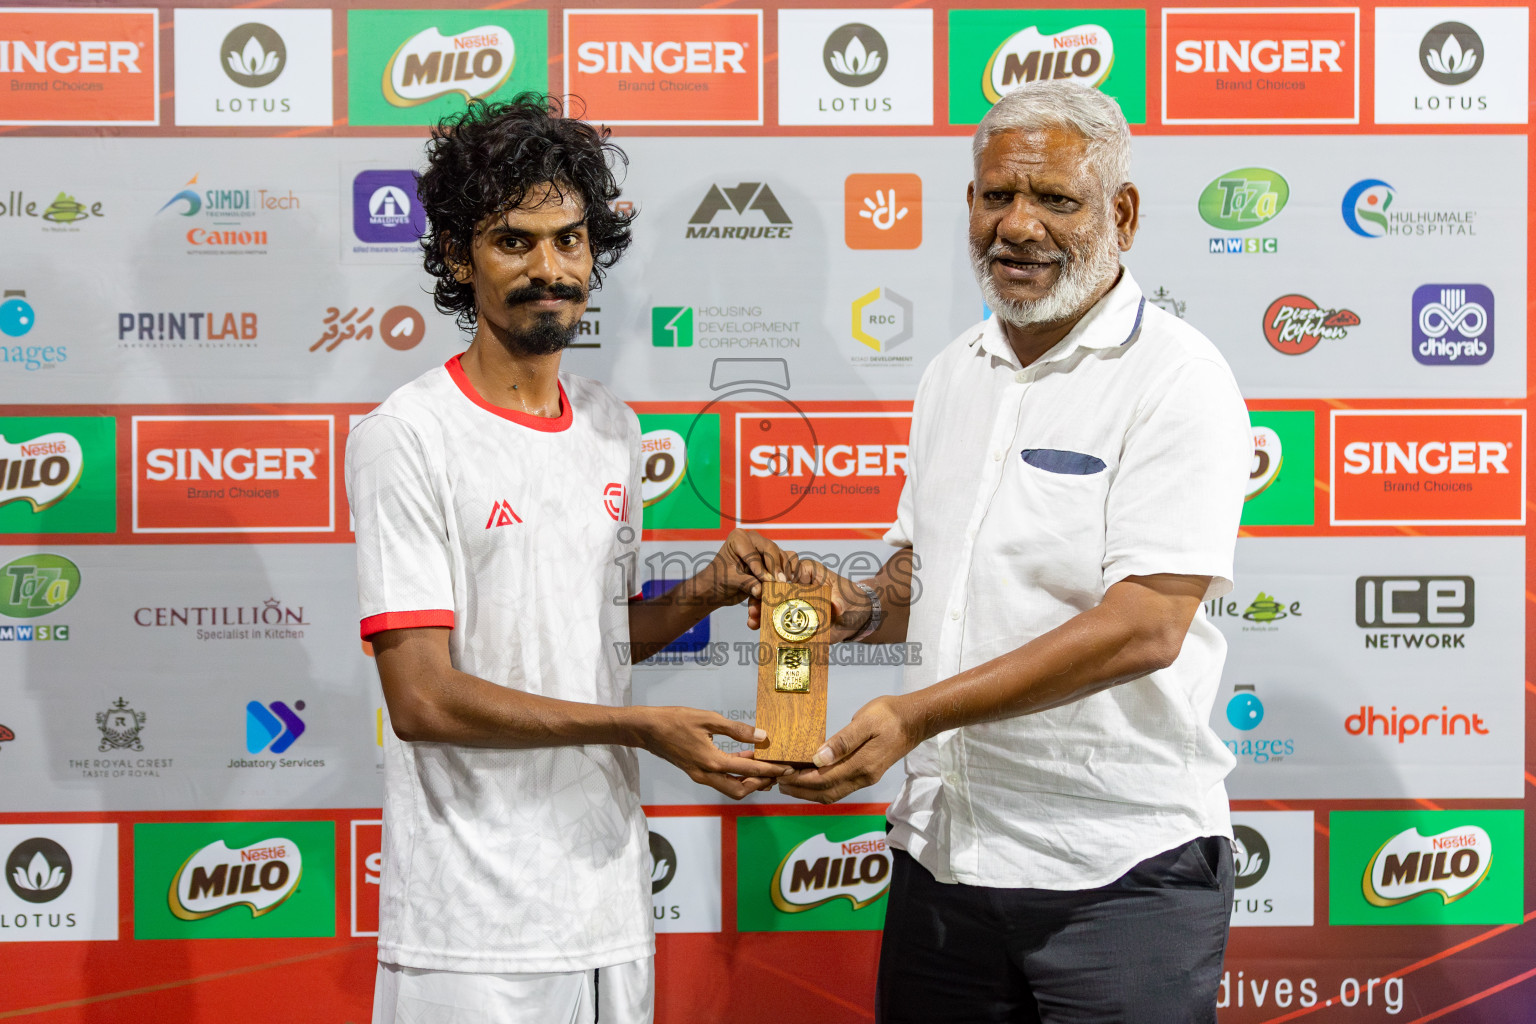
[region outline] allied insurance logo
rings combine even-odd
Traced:
[[[159,123],[158,10],[153,8],[79,9],[41,7],[37,8],[0,8],[0,125],[155,125]]]
[[[762,11],[619,10],[565,10],[564,15],[565,61],[564,93],[579,95],[587,102],[586,117],[612,125],[759,125],[763,123]]]
[[[1333,410],[1330,468],[1330,520],[1333,525],[1523,525],[1525,521],[1525,411],[1488,410]]]
[[[1358,8],[1164,8],[1163,15],[1162,91],[1164,124],[1351,124],[1359,122]]]
[[[207,533],[211,534],[328,532],[335,529],[333,415],[286,415],[134,416],[132,422],[133,524],[135,533]]]

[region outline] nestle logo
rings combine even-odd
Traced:
[[[20,444],[19,448],[22,455],[27,456],[34,456],[54,454],[67,454],[68,450],[67,444],[61,441],[38,444]]]

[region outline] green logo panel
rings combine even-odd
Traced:
[[[1329,925],[1472,925],[1521,924],[1524,910],[1524,811],[1518,810],[1372,811],[1331,813],[1329,829]]]
[[[880,930],[883,926],[891,863],[885,840],[885,819],[877,815],[798,815],[794,816],[745,816],[738,819],[737,928],[744,932]]]
[[[644,502],[644,529],[717,529],[720,525],[721,479],[720,417],[715,414],[686,414],[639,414],[641,429],[647,440],[654,438],[660,441],[656,451],[644,451],[642,494]],[[676,441],[680,437],[683,443],[683,458],[679,460]]]
[[[114,533],[116,529],[117,479],[116,454],[116,420],[111,417],[0,417],[0,534]],[[30,451],[30,442],[36,442],[37,451]]]
[[[548,85],[547,11],[445,10],[355,10],[348,12],[348,123],[355,125],[424,125],[463,110],[470,97],[499,102],[527,90],[546,92]]]
[[[949,14],[949,123],[960,125],[977,124],[1000,95],[1026,82],[1044,78],[1069,80],[1096,87],[1118,101],[1129,124],[1146,122],[1146,11],[1141,9],[1108,10],[1082,9],[1078,10],[952,10]]]
[[[21,556],[0,568],[0,616],[15,618],[32,618],[50,614],[67,604],[77,593],[81,583],[81,574],[76,564],[60,555],[48,553]]]
[[[651,308],[651,332],[653,347],[692,347],[694,343],[694,312],[692,307],[680,307],[659,306]]]
[[[1256,452],[1241,521],[1242,525],[1312,525],[1315,517],[1315,416],[1308,410],[1252,410],[1249,416],[1255,432]]]
[[[167,939],[334,936],[336,922],[335,825],[328,821],[294,822],[145,823],[134,826],[134,938]]]
[[[1200,194],[1197,207],[1201,217],[1209,224],[1223,230],[1243,230],[1264,224],[1276,217],[1287,204],[1289,197],[1288,181],[1278,173],[1264,168],[1242,168],[1222,175],[1210,183]]]

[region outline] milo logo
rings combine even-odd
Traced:
[[[662,500],[675,491],[686,475],[687,453],[685,438],[675,430],[662,428],[644,432],[641,441],[641,454],[644,461],[641,491],[643,505],[648,507]]]
[[[55,505],[69,494],[80,480],[84,460],[81,446],[75,436],[55,431],[21,443],[11,444],[0,434],[0,507],[24,500],[30,502],[34,511],[41,511]]]
[[[884,830],[866,832],[846,840],[830,842],[824,832],[808,838],[791,849],[780,863],[772,878],[770,895],[775,908],[786,913],[802,912],[839,899],[847,900],[855,910],[868,906],[884,895],[889,885],[891,859]]]
[[[188,921],[206,918],[237,906],[249,907],[252,917],[259,917],[272,911],[295,893],[302,873],[302,856],[297,844],[287,838],[272,838],[238,849],[230,849],[222,839],[202,847],[184,862],[173,877],[168,896],[170,910],[177,918]]]
[[[1429,893],[1438,893],[1444,905],[1465,897],[1486,879],[1491,863],[1492,841],[1487,831],[1475,825],[1465,825],[1431,836],[1422,836],[1416,827],[1410,827],[1395,835],[1379,848],[1369,862],[1362,880],[1363,895],[1370,905],[1381,907],[1396,905]]]
[[[1280,471],[1283,453],[1281,437],[1277,431],[1269,427],[1253,426],[1254,453],[1245,500],[1250,500],[1264,491],[1274,482]]]
[[[413,107],[455,93],[463,95],[466,100],[486,97],[500,88],[512,76],[515,60],[515,44],[511,33],[500,25],[485,25],[451,36],[444,36],[433,26],[408,38],[388,59],[383,78],[383,93],[389,104],[398,107]]]
[[[982,89],[989,101],[996,103],[1002,95],[1028,82],[1051,79],[1069,79],[1091,87],[1099,87],[1109,75],[1114,61],[1113,40],[1106,29],[1099,25],[1087,24],[1044,35],[1033,25],[1009,36],[991,56],[984,67]]]
[[[1276,172],[1262,168],[1243,168],[1221,175],[1205,187],[1198,200],[1198,212],[1205,222],[1222,230],[1241,230],[1259,226],[1273,219],[1284,209],[1289,197],[1288,182]]]
[[[67,604],[77,593],[81,582],[80,570],[71,560],[58,555],[45,553],[22,556],[0,568],[0,615],[13,618],[33,618],[49,614]]]

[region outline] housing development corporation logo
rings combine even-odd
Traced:
[[[1334,410],[1331,414],[1333,436],[1330,475],[1330,519],[1334,525],[1517,525],[1525,523],[1525,412],[1521,410]]]
[[[926,125],[932,123],[932,11],[924,10],[783,9],[778,12],[779,123],[787,125]]]
[[[1297,124],[1359,123],[1358,8],[1319,9],[1315,8],[1165,8],[1163,12],[1163,121],[1172,124]]]
[[[1476,237],[1476,209],[1435,209],[1405,208],[1397,202],[1396,189],[1382,179],[1368,178],[1356,182],[1346,192],[1340,206],[1345,225],[1355,234],[1365,238],[1406,237]]]
[[[685,238],[773,239],[790,239],[794,224],[768,183],[761,182],[742,182],[732,186],[711,185],[692,215],[685,230]],[[716,218],[723,214],[728,223],[716,225]]]
[[[87,9],[44,8],[0,8],[0,124],[63,125],[158,125],[158,10],[149,8]]]
[[[1428,284],[1417,287],[1412,296],[1412,353],[1418,362],[1428,365],[1481,365],[1487,363],[1494,355],[1494,297],[1490,288],[1479,284],[1439,285]]]
[[[612,125],[651,124],[753,125],[763,123],[761,11],[623,10],[571,10],[565,11],[565,93],[580,95],[587,102],[587,117]]]
[[[1263,320],[1263,331],[1266,339],[1273,349],[1285,355],[1299,355],[1310,351],[1322,340],[1341,340],[1347,337],[1349,329],[1361,323],[1360,317],[1349,309],[1319,307],[1317,303],[1306,296],[1291,294],[1276,299],[1267,307]]]

